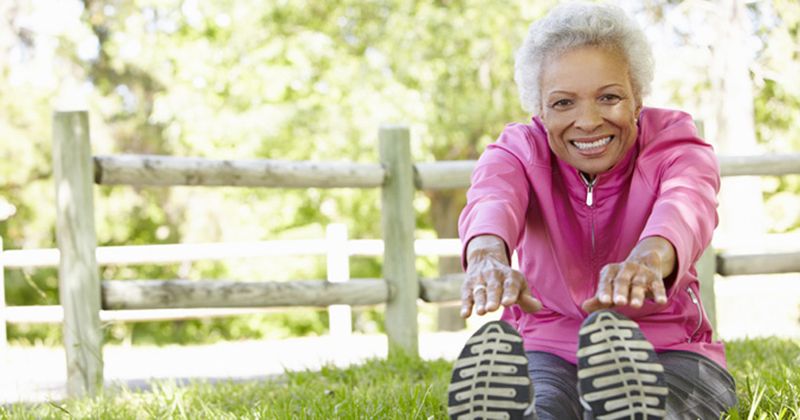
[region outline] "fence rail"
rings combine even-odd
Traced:
[[[279,240],[246,242],[201,243],[195,244],[166,244],[98,247],[96,251],[97,265],[120,265],[176,263],[192,261],[203,261],[276,256],[327,255],[332,249],[330,242],[324,239]],[[7,268],[39,267],[51,267],[58,266],[60,257],[58,248],[14,250],[5,250],[2,255],[1,265]],[[417,239],[414,243],[415,254],[427,256],[460,256],[461,247],[459,239]],[[348,256],[381,256],[384,252],[383,240],[378,239],[351,239],[340,245]]]
[[[238,308],[224,307],[226,308],[195,308],[173,309],[123,310],[101,310],[99,316],[101,322],[129,322],[152,321],[168,321],[189,320],[203,318],[224,317],[262,313],[271,313],[286,310],[281,308],[258,307]],[[26,306],[7,306],[5,314],[5,321],[10,324],[45,324],[62,323],[64,319],[63,308],[59,305],[30,305]]]
[[[142,280],[106,281],[102,282],[103,307],[107,309],[201,308],[230,307],[277,307],[310,306],[324,307],[335,304],[358,305],[373,305],[390,301],[391,295],[398,292],[381,279],[361,279],[342,283],[319,280],[295,280],[288,282],[250,282],[213,280],[207,281],[183,280]]]
[[[96,252],[97,266],[116,265],[163,264],[203,261],[289,256],[326,256],[329,281],[349,281],[349,256],[382,256],[384,251],[383,241],[379,239],[348,239],[345,225],[328,225],[326,239],[277,240],[245,242],[165,244],[97,247]],[[3,310],[3,269],[40,268],[58,266],[60,255],[58,248],[38,249],[3,250],[0,236],[0,334],[0,349],[6,345],[6,335],[3,329],[7,323],[60,323],[64,320],[62,307],[57,305],[6,306]],[[196,303],[183,310],[175,309],[111,309],[112,305],[104,303],[100,313],[100,321],[105,322],[117,321],[126,322],[182,320],[252,314],[279,311],[283,308],[296,305],[263,305],[252,307],[227,305],[223,307],[203,308]],[[459,256],[462,243],[457,239],[417,239],[414,243],[415,256]],[[342,320],[336,320],[333,312],[329,314],[331,334],[336,330],[348,334],[350,326],[349,313],[345,313]]]
[[[269,160],[222,160],[151,155],[94,156],[94,179],[97,184],[107,185],[160,186],[236,186],[243,187],[322,188],[377,188],[384,184],[386,173],[380,164],[367,164],[332,162],[292,162]]]
[[[386,329],[391,354],[399,349],[417,353],[417,298],[435,302],[458,300],[462,275],[447,276],[440,279],[417,279],[413,260],[419,250],[414,241],[414,211],[411,205],[414,189],[443,189],[467,187],[475,161],[457,161],[415,164],[411,161],[409,134],[405,127],[382,127],[379,133],[380,163],[285,162],[268,160],[235,161],[159,156],[91,156],[87,112],[57,112],[54,117],[53,155],[58,218],[57,233],[60,254],[49,251],[41,255],[48,263],[59,262],[60,293],[64,319],[64,335],[68,369],[68,392],[72,395],[95,392],[102,383],[102,364],[100,334],[100,315],[103,308],[151,308],[209,306],[263,306],[355,304],[386,303]],[[94,183],[104,185],[190,185],[298,188],[381,188],[383,278],[340,283],[333,281],[303,281],[287,283],[206,281],[98,281],[98,261],[111,261],[115,252],[142,263],[149,262],[129,248],[121,247],[113,251],[96,248],[93,213],[93,187]],[[705,294],[713,306],[713,276],[715,272],[727,274],[799,271],[800,252],[769,256],[715,255],[709,250],[697,264]],[[750,157],[720,157],[722,176],[759,175],[782,175],[800,172],[800,155]],[[223,244],[209,247],[196,258],[215,258],[221,254],[242,252]],[[20,256],[10,251],[12,261]],[[0,301],[0,316],[4,309]]]
[[[766,254],[760,253],[745,254],[729,253],[723,253],[717,256],[717,273],[724,276],[762,274],[770,274],[800,272],[800,251],[795,252],[787,252]]]
[[[733,176],[776,176],[796,174],[800,174],[800,154],[782,154],[778,155],[733,156],[719,156],[721,175],[722,177]]]
[[[163,186],[221,186],[299,188],[376,188],[385,185],[386,171],[381,165],[371,164],[336,162],[287,162],[271,160],[252,160],[246,161],[175,157],[155,155],[94,156],[96,183],[104,185]],[[793,174],[800,174],[800,154],[781,154],[783,155],[719,156],[721,176],[777,176]],[[439,161],[432,163],[413,163],[415,188],[428,190],[465,188],[469,186],[471,173],[478,161],[468,160],[464,161]]]

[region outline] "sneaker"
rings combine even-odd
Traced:
[[[533,409],[533,389],[528,371],[528,365],[521,337],[515,329],[503,321],[491,321],[483,326],[467,341],[454,366],[450,384],[448,390],[448,414],[451,419],[506,419],[535,420]]]
[[[623,315],[609,310],[593,312],[583,323],[579,333],[578,368],[578,385],[582,405],[598,420],[607,419],[661,419],[666,416],[665,405],[668,392],[662,366],[659,361],[651,343],[646,339],[636,323]]]

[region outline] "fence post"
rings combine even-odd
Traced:
[[[350,277],[349,264],[349,253],[347,247],[347,227],[343,224],[329,224],[326,229],[327,255],[327,278],[329,282],[344,282],[348,281]],[[349,305],[330,305],[328,309],[329,315],[329,331],[330,335],[340,337],[352,334],[352,326],[351,309]]]
[[[59,294],[64,313],[63,332],[67,366],[67,391],[69,396],[93,395],[103,386],[102,337],[99,317],[100,303],[100,289],[99,274],[95,256],[96,242],[93,201],[93,166],[89,134],[88,115],[86,111],[54,112],[53,128],[54,132],[52,157],[56,191],[56,237],[60,253],[59,274]]]
[[[380,160],[386,171],[386,178],[382,190],[381,209],[384,250],[383,275],[389,287],[389,293],[385,317],[385,325],[388,338],[390,358],[400,351],[418,357],[418,338],[417,299],[419,295],[419,286],[416,273],[414,244],[415,216],[413,205],[414,190],[409,131],[407,127],[395,126],[382,126],[379,131],[379,148]]]
[[[0,236],[0,364],[2,363],[3,355],[7,347],[7,328],[6,307],[5,292],[4,273],[5,267],[3,257],[3,238]]]
[[[713,246],[709,245],[695,265],[700,286],[701,300],[708,319],[714,331],[715,336],[717,333],[717,326],[715,300],[715,292],[714,288],[715,276],[717,270],[716,263],[716,255]],[[694,120],[697,130],[698,136],[705,139],[705,129],[703,120]]]
[[[715,295],[714,286],[716,270],[716,257],[714,247],[709,245],[696,264],[697,275],[700,285],[700,290],[701,298],[706,315],[712,326],[716,335],[717,320],[716,318]]]

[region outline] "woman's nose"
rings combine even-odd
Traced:
[[[575,122],[575,127],[586,132],[591,132],[600,127],[603,123],[603,119],[600,111],[597,106],[587,105],[582,107]]]

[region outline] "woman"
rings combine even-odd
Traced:
[[[469,340],[455,366],[449,396],[451,417],[489,417],[500,409],[515,418],[693,418],[716,418],[736,403],[734,380],[726,370],[723,344],[712,341],[712,329],[701,305],[695,263],[708,245],[717,222],[716,197],[719,186],[719,168],[712,148],[697,136],[691,117],[683,112],[642,107],[653,76],[652,54],[642,31],[617,6],[571,3],[555,8],[548,16],[533,24],[516,58],[516,79],[523,107],[535,115],[530,124],[512,124],[484,151],[473,174],[466,207],[459,220],[466,279],[462,289],[462,316],[481,315],[503,308],[502,322],[486,324]],[[516,249],[521,270],[511,269],[508,256]]]

